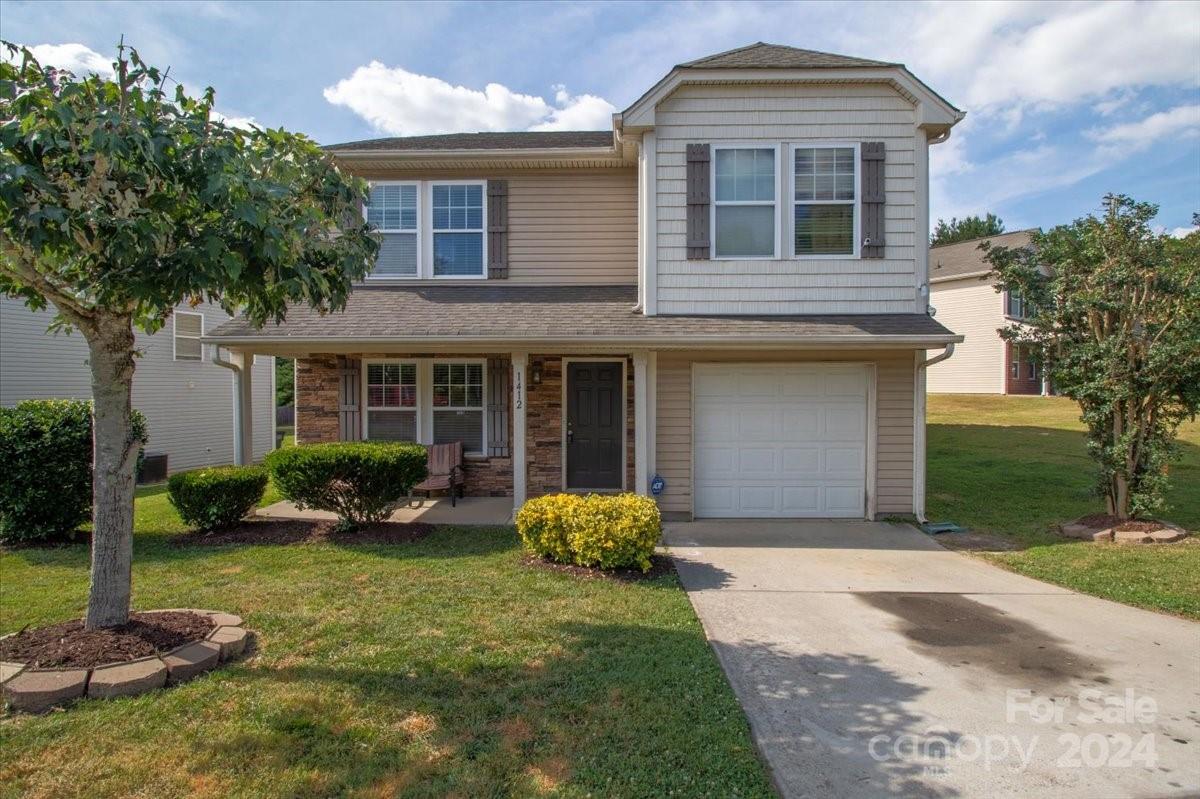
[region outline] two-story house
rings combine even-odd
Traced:
[[[761,43],[679,65],[615,118],[610,131],[451,134],[353,142],[328,148],[344,167],[372,183],[366,217],[384,239],[374,271],[340,313],[323,316],[297,306],[284,323],[257,330],[239,319],[218,327],[205,340],[236,352],[297,357],[296,424],[300,442],[368,439],[465,442],[468,494],[512,496],[516,507],[528,496],[560,491],[633,491],[656,495],[666,517],[869,517],[923,512],[925,367],[930,356],[962,339],[928,315],[928,147],[945,139],[963,114],[900,65]]]

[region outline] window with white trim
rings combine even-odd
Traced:
[[[793,174],[794,256],[854,255],[858,191],[856,147],[851,146],[798,146],[793,149]]]
[[[486,451],[484,436],[485,361],[445,361],[435,360],[432,365],[432,391],[433,421],[432,444],[463,442],[464,452],[483,455]]]
[[[371,278],[417,277],[419,270],[420,242],[419,223],[419,184],[415,182],[382,182],[371,185],[368,202],[364,208],[367,223],[383,236]]]
[[[431,183],[431,201],[433,277],[485,277],[484,182],[435,183]]]
[[[173,351],[175,360],[203,361],[203,345],[200,340],[203,334],[203,315],[199,313],[176,311],[173,315]]]
[[[776,149],[772,147],[761,148],[739,147],[713,147],[713,225],[714,258],[777,258],[776,242],[777,206]]]
[[[1011,290],[1006,293],[1006,315],[1011,318],[1016,319],[1024,319],[1028,311],[1027,306],[1022,296],[1018,291]]]
[[[385,362],[369,362],[365,363],[366,377],[365,382],[366,438],[373,440],[398,441],[417,441],[418,431],[418,408],[417,363],[389,361]]]

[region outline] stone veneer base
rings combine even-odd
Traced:
[[[87,669],[45,669],[27,668],[25,663],[0,663],[0,689],[10,708],[27,712],[41,712],[79,698],[108,698],[134,696],[191,679],[244,652],[248,637],[240,616],[223,612],[188,608],[172,610],[193,612],[209,616],[218,626],[204,639],[186,644],[170,652],[130,661],[107,664]]]

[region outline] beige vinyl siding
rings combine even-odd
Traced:
[[[364,174],[365,179],[409,180],[458,179],[503,179],[508,181],[508,283],[597,285],[604,284],[637,284],[637,177],[635,168],[624,169],[534,170],[520,172],[470,171],[438,172],[400,171]],[[397,280],[396,284],[417,282]]]
[[[136,345],[142,354],[136,361],[132,404],[146,416],[150,438],[146,451],[168,453],[171,472],[233,462],[233,375],[230,371],[210,363],[208,346],[201,361],[175,361],[173,346],[173,321],[169,319],[165,327],[154,335],[137,332]],[[31,312],[19,301],[0,297],[0,405],[11,406],[23,400],[55,398],[89,399],[91,392],[87,345],[79,332],[55,335],[46,332],[53,315],[50,311]],[[261,458],[273,447],[273,357],[259,356],[252,372],[254,457]],[[230,318],[217,306],[205,304],[194,309],[182,305],[179,310],[203,313],[205,332]]]
[[[699,362],[798,362],[833,361],[874,363],[876,367],[876,465],[877,515],[913,513],[913,404],[915,356],[912,350],[893,351],[799,352],[790,353],[758,352],[659,352],[657,361],[655,469],[666,481],[666,489],[658,499],[663,512],[675,515],[692,513],[692,364]]]
[[[955,332],[965,336],[965,340],[956,346],[953,356],[947,360],[928,368],[927,389],[929,393],[1004,393],[1004,343],[996,331],[1007,325],[1003,310],[1003,295],[996,292],[990,281],[972,277],[933,284],[931,294],[931,303],[937,310],[936,320]]]
[[[656,109],[657,197],[657,307],[659,313],[782,314],[847,313],[911,313],[917,307],[915,245],[924,241],[915,231],[917,194],[916,149],[918,142],[913,105],[886,84],[781,85],[697,85],[680,87]],[[767,144],[815,142],[885,142],[885,257],[881,259],[792,259],[790,242],[785,234],[780,260],[686,260],[686,171],[685,150],[687,143],[760,142]],[[783,153],[783,218],[791,218],[787,178],[791,164]]]

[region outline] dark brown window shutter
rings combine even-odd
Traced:
[[[488,428],[489,434],[488,457],[510,457],[509,413],[510,377],[512,369],[511,360],[507,358],[489,358],[487,362],[488,370]]]
[[[863,217],[861,230],[863,238],[861,253],[863,259],[880,259],[884,257],[884,210],[886,194],[884,178],[885,156],[885,142],[864,142],[861,146],[861,196]]]
[[[687,171],[687,256],[688,260],[706,260],[710,258],[710,233],[709,228],[710,200],[710,144],[687,144],[686,149]]]
[[[506,180],[489,180],[487,184],[488,204],[488,279],[506,279],[508,275],[508,186]]]
[[[361,388],[359,359],[338,356],[338,365],[339,441],[357,441],[361,439],[362,426],[360,412]]]

